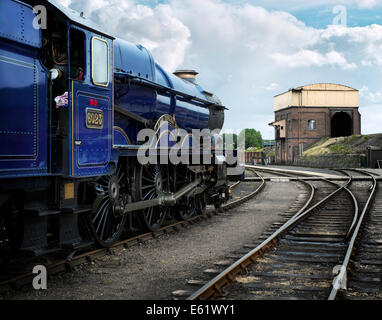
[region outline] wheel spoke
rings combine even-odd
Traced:
[[[142,177],[143,179],[149,182],[154,183],[155,183],[155,179],[151,179],[144,177]]]
[[[103,213],[97,227],[96,232],[98,234],[99,229],[103,220],[107,209],[109,205],[109,202],[108,205],[104,208]]]
[[[123,177],[124,177],[125,173],[123,172],[122,174],[118,179],[118,180],[120,183]]]
[[[122,214],[116,216],[114,210],[116,208],[123,203],[123,199],[126,198],[124,194],[125,190],[126,172],[121,161],[114,175],[109,175],[101,177],[94,183],[91,184],[93,187],[95,198],[92,213],[89,218],[90,229],[97,244],[103,247],[109,247],[116,242],[123,231],[126,219],[126,215]]]
[[[142,187],[142,191],[143,190],[150,188],[155,188],[155,184],[151,184],[153,185],[148,185],[144,187]]]
[[[144,169],[145,173],[153,179],[155,180],[156,174],[156,173],[152,168],[150,165],[149,167]]]
[[[118,178],[122,169],[122,166],[119,166],[118,170],[117,168],[117,173],[116,175]]]
[[[147,193],[143,199],[143,200],[147,200],[148,196],[151,194],[153,196],[155,196],[156,191],[157,190],[153,189],[151,191]]]
[[[137,193],[137,197],[136,201],[149,201],[155,199],[158,195],[158,191],[168,191],[168,174],[163,167],[155,165],[149,165],[145,166],[137,167],[136,171],[137,187],[136,185]],[[142,213],[140,217],[143,224],[146,229],[150,231],[154,231],[160,228],[164,221],[165,216],[159,207],[151,207],[141,211]],[[156,189],[161,185],[161,190]],[[163,179],[160,184],[159,179]]]
[[[103,184],[107,186],[109,182],[109,179],[105,178],[107,177],[103,177],[98,181],[101,182],[103,181],[105,183]]]
[[[107,210],[106,212],[106,216],[105,217],[103,226],[102,231],[100,238],[103,240],[104,230],[105,232],[105,227],[107,223],[108,222],[107,217],[110,211],[111,210]]]
[[[103,209],[103,208],[108,202],[109,201],[105,201],[103,205],[99,208],[96,215],[92,221],[93,225],[94,224],[98,217],[100,213]],[[108,196],[104,198],[104,199],[108,198]],[[102,204],[102,203],[104,200],[100,203]]]
[[[151,226],[152,224],[152,219],[153,215],[154,207],[151,207],[149,210],[149,215],[148,222]]]

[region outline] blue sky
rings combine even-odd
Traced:
[[[221,0],[224,2],[240,6],[248,3],[253,5],[260,6],[269,10],[284,11],[289,12],[308,26],[319,28],[324,28],[333,23],[333,8],[337,5],[345,5],[348,12],[348,27],[364,26],[376,23],[382,23],[382,1],[376,1],[376,5],[368,8],[363,8],[358,5],[363,1],[341,1],[311,1],[307,3],[306,1],[290,1],[286,0],[282,1],[262,0],[258,1],[254,0]],[[169,0],[141,0],[140,3],[154,7],[160,4],[165,4],[169,3]]]
[[[294,11],[290,12],[295,15],[299,20],[303,21],[306,25],[311,26],[317,28],[324,28],[333,23],[333,13],[332,11],[333,7],[325,5],[314,8]],[[360,9],[353,6],[348,8],[347,7],[348,23],[347,22],[348,27],[365,26],[376,23],[382,23],[382,12],[379,12],[374,9]]]
[[[207,90],[215,93],[229,109],[226,116],[225,129],[231,129],[235,132],[244,128],[255,128],[261,131],[265,138],[273,138],[274,130],[267,125],[274,120],[273,97],[291,88],[318,82],[340,83],[360,90],[360,112],[362,116],[362,132],[366,134],[382,132],[382,0],[313,0],[309,2],[294,0],[84,0],[61,0],[67,5],[78,11],[82,11],[110,32],[133,43],[140,43],[151,51],[156,61],[169,72],[184,68],[196,70],[200,73],[196,81]],[[337,5],[346,10],[346,25],[333,25],[339,13],[332,13]]]

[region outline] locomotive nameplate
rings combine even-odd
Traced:
[[[102,110],[87,108],[86,111],[86,127],[90,129],[103,129],[103,125],[104,119],[103,112]]]

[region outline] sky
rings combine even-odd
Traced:
[[[254,128],[261,131],[265,139],[274,139],[274,129],[268,125],[274,120],[273,103],[274,96],[293,88],[308,84],[324,82],[347,85],[360,91],[360,111],[362,118],[362,134],[382,133],[382,0],[315,0],[309,1],[277,0],[61,0],[63,4],[81,12],[116,36],[144,46],[150,50],[157,62],[170,72],[180,69],[193,69],[199,72],[197,82],[206,90],[215,93],[229,109],[226,113],[225,130],[235,132],[245,128]]]

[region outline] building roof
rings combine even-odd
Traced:
[[[358,92],[359,90],[353,88],[345,85],[330,83],[317,83],[315,84],[311,84],[298,87],[289,89],[289,90],[279,94],[274,97],[276,97],[284,94],[291,91],[302,91],[300,90],[309,91],[356,91]]]
[[[313,84],[302,86],[295,89],[304,90],[315,90],[334,91],[359,91],[351,87],[339,84],[327,83],[315,83],[317,84]]]
[[[359,108],[359,91],[355,89],[345,85],[329,83],[318,83],[316,84],[311,84],[291,89],[274,97],[274,111],[278,111],[290,107],[322,107]]]

